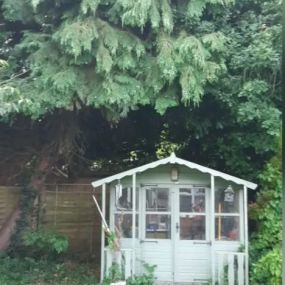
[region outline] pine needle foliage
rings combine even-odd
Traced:
[[[85,107],[101,108],[114,120],[126,115],[128,111],[143,105],[152,105],[161,115],[169,108],[180,104],[189,105],[198,105],[204,96],[205,88],[220,78],[225,71],[223,54],[227,36],[214,30],[201,32],[195,23],[205,21],[205,10],[209,5],[214,6],[222,12],[232,2],[228,1],[198,0],[184,1],[154,0],[27,0],[19,2],[14,0],[4,0],[2,6],[6,20],[24,24],[22,35],[14,45],[7,63],[17,60],[23,66],[13,66],[14,71],[24,68],[28,69],[29,73],[9,81],[9,85],[1,89],[1,99],[4,103],[1,108],[1,116],[8,116],[15,113],[23,113],[35,119],[58,109],[75,110]],[[183,9],[184,13],[177,12]],[[187,17],[187,23],[183,20]],[[13,96],[9,95],[13,91]]]

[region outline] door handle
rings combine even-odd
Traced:
[[[210,241],[194,241],[193,244],[206,244],[210,245],[213,243]]]
[[[178,232],[180,227],[178,221],[176,224],[176,231]]]
[[[158,243],[158,241],[152,240],[140,240],[140,243]]]

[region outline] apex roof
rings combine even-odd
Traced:
[[[161,165],[172,164],[176,164],[185,166],[191,169],[195,169],[199,171],[204,173],[208,173],[216,177],[220,177],[226,180],[231,181],[235,183],[243,185],[251,189],[257,189],[257,184],[250,182],[228,174],[206,167],[186,160],[176,157],[175,153],[172,153],[169,157],[158,160],[138,167],[125,171],[119,173],[99,180],[92,182],[92,186],[95,188],[107,183],[124,178],[124,177],[133,175],[134,174],[143,172],[149,169],[155,168]]]

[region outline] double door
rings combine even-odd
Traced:
[[[187,282],[199,282],[208,280],[210,277],[210,254],[209,213],[209,189],[205,187],[196,187],[189,185],[159,185],[156,187],[146,187],[142,189],[142,215],[141,224],[142,228],[141,251],[141,256],[143,261],[151,265],[156,265],[155,273],[158,281],[174,283]]]

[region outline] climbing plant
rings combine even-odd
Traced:
[[[282,272],[282,191],[281,168],[281,141],[280,139],[279,152],[267,165],[260,177],[260,183],[262,190],[258,194],[256,203],[253,203],[250,208],[250,217],[257,222],[257,231],[252,235],[251,240],[250,259],[251,257],[251,284],[275,284],[273,285],[281,284]]]

